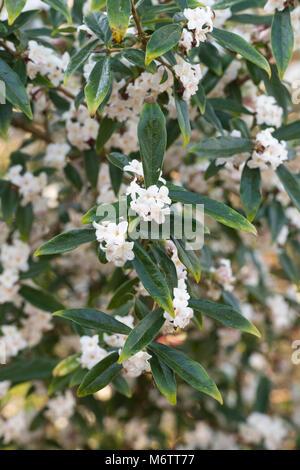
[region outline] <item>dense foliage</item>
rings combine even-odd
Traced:
[[[201,448],[205,449],[296,448],[299,444],[300,408],[299,381],[299,351],[300,167],[299,89],[297,52],[300,47],[300,8],[293,1],[273,0],[202,0],[73,0],[5,0],[1,2],[0,43],[0,77],[4,99],[0,105],[1,160],[0,169],[0,357],[5,365],[0,366],[0,448],[136,448]],[[177,234],[185,219],[204,243],[194,246],[185,232]]]

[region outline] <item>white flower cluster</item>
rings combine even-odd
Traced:
[[[4,344],[6,357],[8,359],[15,356],[23,349],[27,346],[27,344],[20,331],[13,325],[3,325],[1,328],[2,332],[1,341]]]
[[[0,275],[0,303],[11,302],[15,302],[17,299],[17,295],[19,288],[18,282],[19,276],[19,271],[25,272],[29,269],[28,261],[27,261],[30,254],[30,249],[28,245],[17,239],[14,239],[12,244],[3,243],[1,247],[0,261],[2,265],[3,269],[2,273]]]
[[[282,122],[283,109],[276,104],[276,100],[273,96],[263,95],[259,95],[256,101],[256,117],[258,125],[265,124],[272,127],[273,126],[277,128],[281,126]]]
[[[21,331],[22,335],[26,342],[29,347],[32,347],[36,345],[41,341],[43,334],[53,328],[53,324],[51,322],[52,318],[51,314],[48,313],[28,304],[25,305],[24,312],[28,315],[22,322],[23,327]]]
[[[275,294],[267,299],[267,304],[270,309],[271,313],[271,317],[275,332],[280,333],[291,328],[297,316],[296,313],[289,305],[285,300],[283,296],[279,294]]]
[[[45,165],[55,168],[59,170],[65,167],[67,163],[67,161],[66,157],[70,150],[70,146],[67,142],[61,141],[63,142],[52,143],[48,145],[46,151],[45,155],[44,160]]]
[[[36,202],[47,183],[47,177],[46,173],[41,173],[37,176],[34,176],[31,172],[26,172],[22,175],[22,165],[17,165],[10,167],[5,178],[18,187],[19,193],[22,197],[22,201],[21,202],[23,206],[27,205],[30,202]]]
[[[123,369],[126,376],[134,378],[139,376],[144,372],[150,372],[151,370],[149,362],[149,360],[152,356],[147,353],[148,352],[143,351],[139,351],[138,353],[131,357],[123,363]]]
[[[65,394],[61,394],[54,398],[48,401],[47,406],[47,410],[44,415],[55,425],[59,426],[63,424],[64,425],[68,422],[69,418],[73,415],[76,402],[71,391],[67,390]]]
[[[184,279],[178,279],[178,287],[173,289],[173,294],[174,296],[173,301],[173,305],[175,314],[175,318],[172,318],[168,312],[164,312],[164,316],[168,322],[170,324],[175,327],[184,328],[187,326],[190,320],[193,316],[193,310],[188,305],[188,300],[191,298],[187,291],[187,287]]]
[[[184,89],[183,95],[183,99],[187,101],[197,92],[199,82],[202,78],[202,74],[200,64],[192,64],[183,59],[179,56],[176,57],[177,63],[174,67],[174,70],[182,85]]]
[[[285,10],[284,9],[286,5],[286,0],[268,0],[264,7],[264,10],[268,13],[274,13],[276,9],[279,11]]]
[[[255,444],[263,443],[267,450],[275,450],[279,448],[285,438],[287,437],[288,431],[287,427],[283,420],[277,417],[272,417],[262,413],[254,412],[247,419],[247,423],[240,425],[240,433],[244,441],[248,443]]]
[[[231,264],[230,260],[228,259],[220,259],[219,264],[221,265],[216,270],[212,270],[213,273],[216,281],[220,284],[221,284],[224,289],[228,291],[232,291],[233,289],[233,283],[235,282],[235,278],[232,273]]]
[[[256,137],[256,148],[252,154],[251,160],[249,160],[248,165],[251,168],[259,168],[262,170],[266,170],[270,167],[274,170],[284,161],[288,159],[288,152],[286,148],[286,143],[283,141],[279,141],[270,134],[274,131],[274,128],[268,128],[258,133]]]
[[[101,248],[105,253],[108,261],[113,263],[117,266],[121,267],[125,264],[127,260],[134,260],[134,255],[133,250],[134,242],[127,242],[126,238],[128,226],[128,222],[124,221],[117,224],[105,221],[100,224],[94,222],[93,225],[96,230],[96,239],[100,242]]]
[[[3,440],[4,444],[7,444],[14,440],[19,441],[22,436],[28,432],[28,424],[24,410],[21,411],[5,420],[0,418],[0,436]]]
[[[93,336],[83,336],[80,338],[81,348],[81,353],[80,362],[83,368],[91,369],[99,362],[107,356],[107,353],[105,349],[101,348],[98,344],[99,338],[97,334]]]
[[[105,333],[104,332],[103,338],[106,343],[111,347],[122,348],[124,345],[127,338],[127,336],[122,334],[117,334],[109,335]],[[131,328],[135,327],[134,326],[134,317],[131,315],[124,316],[122,317],[117,315],[116,314],[115,319]]]
[[[167,187],[163,185],[159,187],[155,185],[152,185],[146,189],[141,187],[137,182],[137,176],[143,177],[143,172],[142,163],[134,159],[130,164],[125,166],[123,170],[136,174],[135,179],[132,181],[127,190],[127,195],[130,195],[132,200],[130,204],[131,209],[136,212],[143,221],[154,221],[158,224],[161,224],[165,222],[165,217],[170,214],[170,208],[171,200],[168,195],[169,191]],[[164,181],[160,176],[160,181],[166,182]]]
[[[69,142],[80,150],[85,150],[90,148],[89,143],[90,140],[96,140],[98,133],[99,128],[99,124],[97,120],[90,117],[88,110],[85,106],[82,105],[81,104],[77,110],[72,102],[70,110],[64,113],[63,117],[66,122],[67,135]]]
[[[187,24],[187,28],[191,31],[192,38],[192,42],[196,41],[196,47],[202,42],[206,41],[206,34],[213,30],[213,22],[214,14],[210,7],[207,6],[203,8],[201,6],[194,9],[188,8],[183,10],[184,17],[188,20]]]
[[[171,259],[172,260],[174,264],[176,269],[177,277],[180,281],[180,279],[186,280],[187,276],[187,272],[186,268],[180,260],[178,256],[178,251],[175,245],[172,241],[167,241],[167,245],[166,246],[167,250],[171,251],[172,254]]]
[[[39,44],[35,41],[31,40],[28,45],[29,49],[28,53],[27,72],[30,79],[33,79],[39,74],[46,77],[51,81],[54,86],[58,86],[63,80],[65,71],[69,62],[70,58],[69,54],[67,52],[61,57],[56,55],[53,49],[44,46]]]

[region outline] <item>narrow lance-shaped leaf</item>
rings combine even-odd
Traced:
[[[196,389],[214,398],[222,404],[223,402],[221,395],[216,385],[208,375],[204,368],[197,362],[189,358],[181,352],[172,348],[156,342],[148,346],[149,350],[154,352],[169,367],[185,381],[190,385]]]
[[[47,4],[54,9],[64,16],[68,23],[71,24],[72,22],[71,10],[68,7],[64,2],[63,0],[42,0],[43,2]]]
[[[100,58],[96,63],[90,75],[86,86],[84,90],[89,112],[90,112],[91,116],[95,115],[100,105],[105,98],[109,90],[111,82],[110,57],[106,57],[104,58]]]
[[[219,137],[206,137],[202,138],[199,142],[188,149],[189,153],[194,153],[200,157],[211,158],[209,159],[217,158],[221,158],[230,157],[236,154],[247,152],[251,151],[253,148],[253,144],[251,140],[237,137],[229,136],[221,136]]]
[[[240,188],[240,193],[242,201],[248,220],[252,221],[254,218],[261,203],[262,197],[260,189],[261,183],[261,177],[259,168],[252,169],[246,164],[243,169]]]
[[[284,165],[280,165],[277,169],[276,172],[280,180],[288,194],[290,198],[294,204],[296,208],[300,211],[300,178],[294,174],[290,172],[290,170],[286,167]]]
[[[131,331],[125,343],[120,355],[118,363],[122,363],[132,356],[140,351],[146,347],[150,343],[154,340],[157,335],[164,324],[163,309],[159,308],[151,312],[139,322],[137,326]]]
[[[180,202],[188,204],[203,204],[204,208],[205,214],[213,218],[223,224],[236,229],[256,234],[256,229],[247,219],[231,208],[219,202],[202,195],[181,189],[173,185],[172,185],[169,191],[169,196],[173,202]]]
[[[241,314],[228,305],[219,304],[214,302],[204,300],[196,299],[189,299],[189,305],[190,307],[199,311],[205,315],[216,320],[229,327],[241,330],[241,331],[249,333],[259,337],[261,336],[259,332],[255,326],[250,322]]]
[[[13,105],[17,108],[21,110],[29,119],[32,119],[32,113],[29,99],[25,88],[18,74],[17,74],[8,66],[4,60],[0,59],[0,78],[5,84],[5,91],[7,100]]]
[[[176,380],[174,372],[161,360],[154,354],[152,352],[152,356],[150,360],[151,369],[154,381],[156,385],[159,390],[169,401],[172,405],[176,405],[176,390],[177,392]]]
[[[159,270],[156,264],[152,260],[148,254],[140,244],[136,242],[134,246],[134,251],[135,257],[133,261],[134,266],[139,277],[145,288],[157,303],[172,316],[174,316],[174,311],[173,304],[170,292],[163,274]]]
[[[120,373],[122,369],[121,365],[117,363],[118,353],[114,352],[115,353],[110,354],[92,368],[85,376],[78,389],[77,394],[80,398],[96,392],[100,390],[106,386]]]
[[[156,58],[161,56],[177,45],[180,39],[182,29],[180,25],[176,24],[171,24],[162,27],[156,30],[152,35],[150,39],[147,44],[145,62],[146,67]]]
[[[131,398],[132,396],[132,392],[130,387],[127,382],[121,375],[117,375],[112,381],[112,385],[115,387],[117,391],[128,398]]]
[[[33,305],[38,308],[47,312],[53,312],[59,309],[64,308],[64,305],[57,300],[54,296],[47,292],[36,289],[26,285],[23,285],[19,291],[19,293],[25,300]]]
[[[189,111],[188,104],[184,99],[180,97],[176,91],[174,91],[175,106],[176,108],[178,122],[182,136],[183,136],[183,145],[184,147],[189,143],[191,135],[191,127],[189,117]]]
[[[56,367],[54,369],[52,374],[56,377],[61,377],[65,376],[69,374],[78,368],[80,364],[78,360],[80,357],[80,353],[78,353],[70,356],[58,363]]]
[[[110,315],[108,315],[99,310],[88,308],[80,308],[76,309],[72,309],[66,310],[56,311],[53,315],[72,321],[77,324],[85,328],[93,329],[103,331],[110,333],[115,333],[128,335],[131,330],[128,326],[120,322]]]
[[[278,140],[284,140],[286,141],[299,139],[300,131],[300,120],[291,123],[284,126],[282,126],[274,131],[273,136]]]
[[[152,103],[145,103],[141,113],[138,129],[138,136],[140,147],[146,186],[150,186],[157,183],[160,174],[165,151],[166,149],[167,136],[166,129],[166,120],[158,104],[156,102]]]
[[[19,16],[22,11],[22,10],[26,3],[26,0],[5,0],[5,6],[7,11],[8,17],[8,24],[11,25],[14,23],[15,19]]]
[[[78,50],[71,58],[66,70],[64,80],[64,84],[66,85],[69,79],[76,70],[82,65],[83,65],[93,50],[95,46],[98,42],[98,40],[95,40],[90,42]]]
[[[172,239],[176,246],[178,252],[178,256],[180,260],[184,265],[187,269],[189,273],[193,276],[197,283],[199,283],[201,275],[201,266],[200,261],[196,254],[191,250],[186,250],[183,242],[172,237]]]
[[[244,39],[238,35],[229,31],[216,28],[214,28],[212,33],[211,33],[220,45],[239,54],[246,59],[253,63],[267,72],[270,77],[271,75],[271,71],[270,66],[268,62],[262,54],[260,53],[251,45]]]
[[[276,10],[273,20],[271,30],[271,42],[273,54],[275,59],[280,79],[282,80],[286,70],[289,64],[292,57],[294,42],[294,37],[293,28],[291,22],[290,12],[288,7],[281,11]]]
[[[114,41],[118,44],[122,42],[125,37],[128,26],[130,16],[131,12],[131,0],[107,0],[106,5],[108,20],[112,33]]]
[[[72,250],[83,244],[91,242],[96,240],[95,234],[95,230],[91,228],[92,229],[75,229],[58,235],[49,241],[44,244],[35,252],[35,256],[55,255],[61,253],[67,252]]]

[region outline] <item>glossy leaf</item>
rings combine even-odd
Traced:
[[[154,381],[156,385],[159,390],[169,401],[172,405],[176,405],[176,396],[177,388],[175,376],[174,372],[161,360],[153,353],[150,361],[151,369]]]
[[[223,158],[230,157],[237,154],[245,152],[250,152],[253,148],[253,144],[251,140],[238,137],[228,136],[221,136],[219,137],[206,137],[202,138],[198,144],[192,146],[187,150],[191,153],[194,153],[198,156],[212,159],[215,158]]]
[[[271,29],[271,42],[273,53],[276,63],[280,79],[282,80],[286,70],[291,60],[293,52],[294,41],[294,37],[293,28],[291,22],[290,12],[288,7],[281,11],[276,10],[274,16]]]
[[[147,66],[156,58],[161,56],[177,45],[180,39],[182,29],[180,25],[176,24],[171,24],[162,27],[156,30],[152,35],[150,39],[147,44],[146,51],[145,64]]]
[[[87,84],[85,88],[85,95],[89,111],[92,117],[95,115],[99,107],[104,100],[110,88],[112,77],[111,79],[110,60],[109,56],[104,58],[100,58],[96,63],[89,77]]]
[[[63,0],[42,0],[43,2],[47,4],[52,8],[64,16],[68,23],[72,24],[72,18],[70,9],[68,7]]]
[[[5,83],[5,87],[6,97],[9,102],[17,108],[21,110],[29,119],[32,119],[32,113],[29,99],[25,88],[18,74],[11,69],[4,60],[0,59],[0,79]]]
[[[131,0],[106,0],[106,5],[108,21],[112,32],[113,40],[118,44],[122,42],[125,37],[128,26],[129,20],[131,13]]]
[[[92,229],[76,229],[66,232],[60,234],[44,244],[35,252],[35,256],[55,255],[61,253],[67,252],[73,250],[82,244],[89,243],[96,240],[95,234],[95,230],[91,228]]]
[[[242,174],[240,189],[241,198],[248,220],[252,221],[256,214],[260,205],[262,198],[260,189],[261,183],[261,179],[260,170],[256,168],[251,170],[246,163],[245,165]]]
[[[276,171],[277,175],[279,178],[290,198],[300,212],[300,178],[291,172],[288,168],[281,164]]]
[[[79,49],[71,58],[66,70],[64,80],[64,84],[66,85],[74,72],[85,63],[89,56],[92,52],[99,40],[95,40],[88,43],[84,46]]]
[[[26,3],[26,0],[5,0],[5,5],[8,15],[8,25],[11,26],[22,11]]]
[[[78,397],[84,397],[88,395],[92,394],[100,390],[106,386],[120,373],[122,369],[121,365],[117,363],[118,353],[114,352],[115,353],[110,354],[97,364],[86,374],[77,391]]]

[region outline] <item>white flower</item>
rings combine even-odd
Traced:
[[[284,161],[288,159],[288,152],[286,148],[286,143],[283,141],[280,142],[270,134],[275,130],[272,128],[268,128],[258,133],[256,137],[256,148],[252,154],[251,160],[249,160],[248,165],[251,168],[259,168],[262,170],[266,170],[270,167],[274,170]]]
[[[15,285],[19,278],[17,271],[16,271],[12,269],[5,269],[1,275],[0,276],[0,284],[3,284],[4,287],[11,288]]]
[[[66,157],[70,150],[71,149],[67,142],[58,142],[56,143],[52,143],[48,145],[44,159],[45,165],[48,165],[57,169],[62,169],[67,163]]]
[[[27,344],[18,330],[15,325],[3,325],[1,329],[2,329],[3,336],[1,336],[1,340],[4,344],[6,357],[9,358],[16,356],[19,352],[27,346]]]
[[[247,419],[247,423],[240,425],[240,431],[243,438],[246,442],[256,444],[263,441],[265,446],[268,450],[275,450],[279,448],[283,441],[286,437],[288,433],[287,427],[283,420],[277,417],[271,417],[265,414],[254,412]]]
[[[276,99],[272,96],[265,95],[261,95],[257,98],[256,105],[256,117],[258,125],[265,124],[268,126],[281,127],[282,121],[283,109],[276,104]]]
[[[103,339],[109,346],[114,347],[122,348],[124,345],[127,338],[127,336],[125,335],[119,334],[109,335],[105,333],[104,334]],[[133,328],[134,321],[134,317],[132,315],[128,315],[123,317],[116,315],[115,319],[131,328]]]
[[[297,228],[300,229],[300,212],[294,207],[290,207],[286,209],[285,214],[290,223]]]
[[[124,166],[123,170],[129,172],[131,172],[139,176],[144,176],[142,162],[138,161],[139,160],[133,159],[128,165]]]
[[[278,11],[282,11],[285,7],[286,1],[284,0],[268,0],[264,7],[264,10],[268,13],[272,13],[277,9]]]
[[[174,296],[173,300],[173,304],[175,316],[173,319],[168,312],[164,312],[164,316],[167,320],[167,324],[171,325],[175,327],[185,328],[188,324],[190,320],[193,316],[193,311],[188,305],[188,300],[191,298],[187,291],[187,287],[184,279],[179,279],[177,288],[174,288],[173,294]]]
[[[232,291],[233,287],[233,283],[235,282],[235,278],[232,274],[231,264],[230,260],[226,259],[221,259],[219,263],[220,263],[220,267],[217,270],[213,271],[214,273],[215,278],[218,283],[222,285],[225,290]]]
[[[192,95],[194,95],[197,91],[199,82],[202,77],[201,69],[199,64],[191,64],[183,59],[179,56],[176,56],[177,63],[174,67],[174,71],[182,84],[184,88],[183,96],[184,100],[188,101]]]
[[[53,424],[58,425],[63,421],[67,422],[67,421],[73,414],[76,403],[71,391],[69,390],[64,393],[66,394],[61,394],[54,398],[48,401],[47,406],[48,409],[45,413],[46,416]]]
[[[91,369],[99,362],[107,356],[107,352],[97,344],[99,340],[98,335],[91,336],[93,337],[87,336],[83,336],[80,338],[81,348],[82,353],[79,361],[83,368]]]
[[[170,190],[165,186],[157,187],[159,186],[153,185],[145,189],[140,187],[135,180],[129,186],[127,193],[131,195],[132,200],[130,204],[131,209],[137,213],[141,217],[143,221],[149,221],[154,220],[158,224],[165,223],[165,217],[170,214],[170,210],[169,205],[171,204],[171,200],[168,195]]]
[[[267,298],[267,304],[271,311],[271,317],[275,332],[279,333],[288,329],[292,326],[296,318],[296,313],[289,305],[285,300],[282,295],[278,294]]]
[[[213,12],[209,6],[207,6],[204,8],[198,7],[194,9],[188,8],[183,11],[184,16],[186,17],[188,21],[187,25],[188,29],[195,32],[196,39],[200,42],[204,42],[206,39],[206,33],[213,31],[213,20],[214,16]]]
[[[131,377],[136,377],[140,376],[143,372],[150,372],[150,365],[148,361],[153,357],[146,352],[142,351],[141,351],[136,354],[124,362],[123,365],[124,371],[126,376]]]

